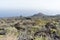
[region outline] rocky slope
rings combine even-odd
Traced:
[[[36,14],[30,17],[21,17],[23,16],[18,17],[14,17],[4,18],[0,18],[0,40],[60,40],[60,17],[58,16],[49,16],[42,14],[38,13],[40,14]]]

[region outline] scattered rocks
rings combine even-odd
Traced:
[[[0,35],[5,35],[6,34],[6,31],[5,28],[7,28],[7,31],[8,33],[7,34],[9,34],[9,36],[11,36],[13,38],[12,35],[14,36],[17,36],[17,40],[35,40],[36,37],[36,40],[41,40],[40,38],[44,39],[44,40],[60,40],[60,33],[58,34],[58,33],[60,30],[57,30],[60,29],[60,26],[59,27],[55,25],[53,22],[48,22],[47,24],[46,21],[44,19],[43,20],[41,19],[41,20],[39,19],[39,21],[38,21],[38,19],[36,19],[37,21],[35,21],[35,19],[32,19],[28,17],[24,17],[20,19],[20,18],[18,18],[16,19],[14,18],[13,20],[12,19],[7,19],[6,23],[7,22],[6,25],[5,25],[2,23],[2,25],[0,25],[1,27],[4,27],[4,28],[0,28]],[[8,25],[8,26],[5,26]],[[39,22],[37,23],[37,22]],[[11,34],[13,34],[11,35]],[[15,20],[14,19],[15,19]],[[47,20],[47,19],[46,20]],[[4,21],[3,21],[4,22]],[[43,21],[44,21],[44,22]],[[46,23],[46,24],[45,24]],[[3,25],[3,26],[2,25]],[[7,27],[8,27],[8,28]],[[11,27],[11,28],[10,28]],[[58,29],[57,28],[58,28]],[[15,37],[14,37],[15,38]],[[38,38],[38,39],[37,39]]]
[[[51,38],[51,40],[54,40],[52,39],[56,40],[60,40],[60,37],[58,33],[57,32],[56,26],[52,23],[48,23],[46,24],[44,29],[46,28],[46,30],[38,30],[34,35],[35,36],[41,36],[46,37],[47,36]],[[55,30],[56,30],[56,31],[55,32]]]

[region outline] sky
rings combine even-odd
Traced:
[[[36,13],[41,12],[45,14],[50,15],[60,14],[60,0],[0,0],[0,15],[1,17],[6,16],[15,16],[22,15],[26,16],[35,14]]]

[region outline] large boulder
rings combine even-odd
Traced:
[[[49,22],[44,26],[49,29],[50,28],[56,29],[56,26],[53,24],[55,23]]]
[[[6,30],[4,28],[0,28],[0,35],[5,35],[6,34]]]

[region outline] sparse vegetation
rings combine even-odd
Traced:
[[[5,35],[1,35],[2,31],[0,30],[1,32],[0,32],[0,38],[1,40],[60,40],[60,18],[58,16],[51,17],[51,16],[44,16],[45,15],[41,16],[42,17],[35,15],[31,17],[11,17],[11,18],[2,18],[0,19],[0,29],[3,28],[4,29],[3,32],[5,31],[6,33]],[[40,17],[40,18],[39,18]]]

